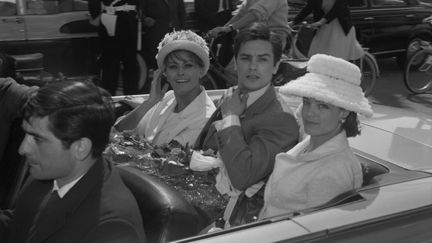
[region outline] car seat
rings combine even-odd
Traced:
[[[130,190],[136,199],[140,209],[146,235],[148,242],[166,242],[197,235],[200,229],[200,217],[194,207],[179,193],[165,184],[155,177],[146,174],[134,167],[122,166],[118,166],[121,178],[125,184]]]

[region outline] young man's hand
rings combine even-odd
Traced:
[[[232,89],[228,89],[227,93],[224,95],[223,100],[221,107],[222,116],[225,117],[231,115],[235,115],[239,116],[243,114],[246,109],[247,104],[248,94],[241,94],[239,90],[240,89],[235,89],[233,92]]]

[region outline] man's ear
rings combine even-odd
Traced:
[[[88,138],[84,137],[72,143],[71,148],[73,151],[75,158],[81,161],[85,159],[89,156],[91,156],[92,146],[92,141]]]

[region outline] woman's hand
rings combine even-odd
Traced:
[[[169,87],[168,88],[168,84],[164,84],[164,85],[162,88],[161,82],[163,73],[159,70],[156,70],[154,73],[153,80],[152,80],[150,92],[149,97],[149,101],[153,102],[151,103],[156,103],[160,101],[164,96]]]
[[[227,33],[231,31],[231,28],[227,26],[220,26],[216,27],[209,31],[208,34],[213,38],[219,37],[218,36],[222,33]]]
[[[322,25],[326,24],[327,20],[326,22],[326,19],[322,18],[322,19],[318,21],[311,24],[310,25],[311,28],[314,29],[319,29]]]

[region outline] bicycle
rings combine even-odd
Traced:
[[[313,34],[309,24],[305,22],[292,27],[292,36],[289,42],[291,47],[288,54],[281,59],[280,69],[274,81],[276,85],[282,85],[287,82],[301,76],[306,73],[306,66],[308,59],[303,53],[306,53],[309,47],[310,43],[306,43],[301,50],[298,41],[302,34],[304,34],[311,38]],[[376,83],[376,81],[379,75],[379,68],[376,60],[374,56],[368,52],[368,48],[364,48],[364,54],[360,59],[353,62],[355,64],[360,68],[362,74],[361,81],[361,86],[365,95],[366,96],[370,95]]]
[[[425,93],[432,90],[432,43],[428,41],[420,40],[412,47],[417,50],[408,58],[404,68],[404,83],[407,89],[413,93],[418,94]]]
[[[206,75],[202,78],[202,84],[206,90],[221,89],[225,89],[232,86],[236,85],[236,77],[228,72],[226,71],[225,67],[232,58],[232,52],[231,48],[233,39],[236,32],[229,32],[215,38],[210,37],[208,34],[202,34],[203,38],[207,41],[209,49],[210,62],[210,66],[208,71]],[[230,52],[227,57],[226,57],[225,53]]]

